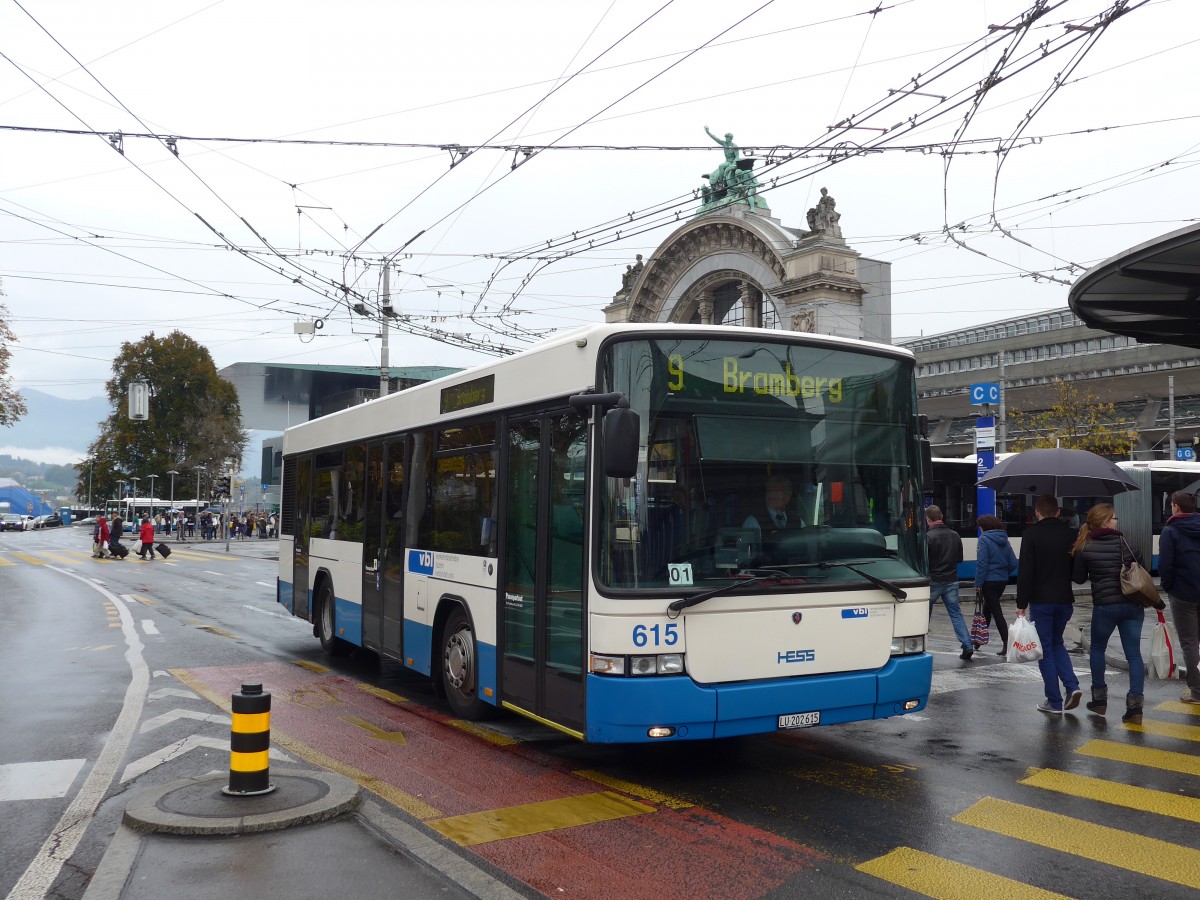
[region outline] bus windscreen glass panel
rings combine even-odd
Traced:
[[[918,578],[927,570],[920,542],[920,465],[915,424],[915,385],[911,360],[797,341],[658,339],[613,343],[602,363],[603,390],[624,392],[641,419],[641,450],[637,475],[632,479],[605,478],[600,495],[600,582],[609,588],[637,590],[721,585],[735,572],[764,567],[781,568],[791,576],[781,585],[765,585],[763,589],[793,590],[863,582],[862,576],[840,566],[821,570],[812,564],[824,561],[863,561],[872,575],[887,580]]]

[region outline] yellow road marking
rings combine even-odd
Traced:
[[[1178,701],[1164,701],[1153,708],[1159,710],[1183,714],[1200,716],[1200,705],[1194,704],[1189,704]]]
[[[657,803],[662,806],[672,809],[685,809],[692,808],[693,804],[672,796],[638,784],[615,778],[594,770],[577,770],[572,774],[602,784],[624,793]]]
[[[197,626],[201,630],[205,630],[217,635],[226,637],[235,640],[239,640],[236,635],[215,626],[209,625],[201,624]]]
[[[407,740],[401,730],[389,731],[374,725],[358,717],[348,716],[341,719],[366,731],[375,739],[396,744],[407,745]]]
[[[2,556],[0,556],[0,566],[12,566],[16,564],[8,560]]]
[[[654,812],[654,808],[609,792],[600,792],[450,817],[428,822],[430,827],[462,846],[471,846],[489,842],[611,820]]]
[[[153,600],[150,599],[137,594],[130,594],[129,597],[138,602],[144,605],[151,606],[155,605]]]
[[[66,564],[76,564],[76,559],[62,554],[48,551],[37,551],[41,557],[49,560]]]
[[[987,796],[954,817],[954,821],[1090,860],[1107,864],[1200,890],[1200,851],[1172,843]]]
[[[435,819],[443,815],[440,811],[421,800],[367,773],[345,764],[280,731],[272,731],[271,741],[286,751],[315,765],[351,779],[386,802],[395,806],[422,820]],[[203,697],[228,714],[232,715],[230,698],[218,695],[184,669],[167,670],[199,696]]]
[[[302,667],[319,674],[327,673],[329,669],[316,663],[300,660],[296,660],[292,662],[298,666]]]
[[[407,698],[401,696],[381,688],[369,684],[357,683],[356,688],[385,700],[395,705],[403,704],[408,702]]]
[[[45,564],[42,560],[29,554],[17,551],[13,551],[11,555],[24,562],[39,566]]]
[[[1190,725],[1166,722],[1159,720],[1144,720],[1142,725],[1125,724],[1125,728],[1131,731],[1158,735],[1195,742],[1200,740],[1200,727]]]
[[[519,742],[515,739],[486,727],[462,720],[448,720],[448,724],[491,743],[497,746],[510,746]]]
[[[112,649],[115,645],[108,644],[110,645],[101,645],[96,647],[90,648],[93,652],[105,651],[104,650]]]
[[[1094,739],[1076,750],[1079,754],[1165,770],[1196,776],[1200,776],[1200,758],[1194,755],[1132,746],[1115,742]]]
[[[1049,769],[1036,772],[1019,783],[1060,793],[1133,809],[1200,823],[1200,798],[1190,797]]]
[[[941,900],[1067,900],[1063,895],[1035,887],[992,873],[906,847],[900,847],[887,854],[857,866],[858,870],[896,885]]]

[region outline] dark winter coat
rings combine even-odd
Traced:
[[[975,586],[980,589],[986,582],[1007,582],[1012,571],[1018,567],[1018,561],[1011,547],[1007,532],[997,529],[983,532],[978,539],[977,548],[977,560]]]
[[[957,582],[958,578],[957,569],[958,563],[963,562],[963,547],[961,538],[958,533],[946,526],[943,521],[929,526],[927,533],[928,552],[931,581],[937,583]]]
[[[1022,537],[1017,584],[1017,608],[1023,610],[1031,604],[1074,604],[1072,580],[1072,559],[1070,552],[1075,537],[1070,528],[1058,516],[1042,519],[1026,529]]]
[[[1200,514],[1173,516],[1164,527],[1160,538],[1159,561],[1159,572],[1162,586],[1172,598],[1196,603],[1200,601]]]
[[[1079,585],[1089,580],[1093,604],[1097,606],[1121,603],[1136,603],[1121,592],[1120,573],[1122,566],[1134,559],[1140,564],[1144,564],[1140,554],[1131,546],[1127,550],[1121,532],[1113,529],[1102,528],[1092,530],[1090,539],[1073,557],[1073,581]]]

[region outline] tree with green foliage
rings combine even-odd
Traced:
[[[175,499],[191,497],[198,468],[212,474],[239,466],[249,436],[240,423],[240,407],[235,386],[220,377],[208,350],[180,331],[174,331],[162,339],[151,333],[136,343],[124,343],[113,364],[113,377],[106,384],[106,392],[114,411],[100,425],[100,434],[88,448],[88,457],[76,465],[78,496],[87,497],[90,475],[92,499],[117,497],[119,482],[139,478],[138,494],[148,496],[151,488],[150,475],[158,476],[153,488],[158,497],[168,497],[171,470],[177,471]],[[129,385],[141,381],[149,384],[150,408],[148,420],[132,420],[128,415]]]
[[[1007,437],[1010,450],[1017,452],[1028,449],[1057,447],[1088,450],[1103,456],[1124,457],[1128,452],[1131,431],[1135,429],[1135,422],[1118,419],[1114,404],[1101,402],[1095,394],[1066,381],[1056,381],[1051,386],[1051,404],[1044,409],[1034,410],[1010,409],[1007,416]]]
[[[17,339],[7,322],[8,309],[4,304],[0,302],[0,426],[9,427],[16,423],[27,411],[23,398],[14,388],[7,373],[11,355],[10,344],[15,343]],[[4,296],[2,288],[0,290],[0,297]]]

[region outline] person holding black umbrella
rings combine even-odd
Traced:
[[[1050,494],[1037,497],[1035,505],[1036,523],[1025,530],[1020,551],[1017,584],[1017,616],[1025,616],[1028,610],[1043,648],[1043,656],[1038,662],[1044,683],[1046,698],[1037,708],[1046,714],[1059,715],[1078,706],[1082,693],[1063,639],[1065,628],[1073,613],[1072,559],[1071,550],[1075,535],[1059,517],[1060,511],[1057,499]],[[1060,681],[1067,692],[1065,701],[1059,686]]]

